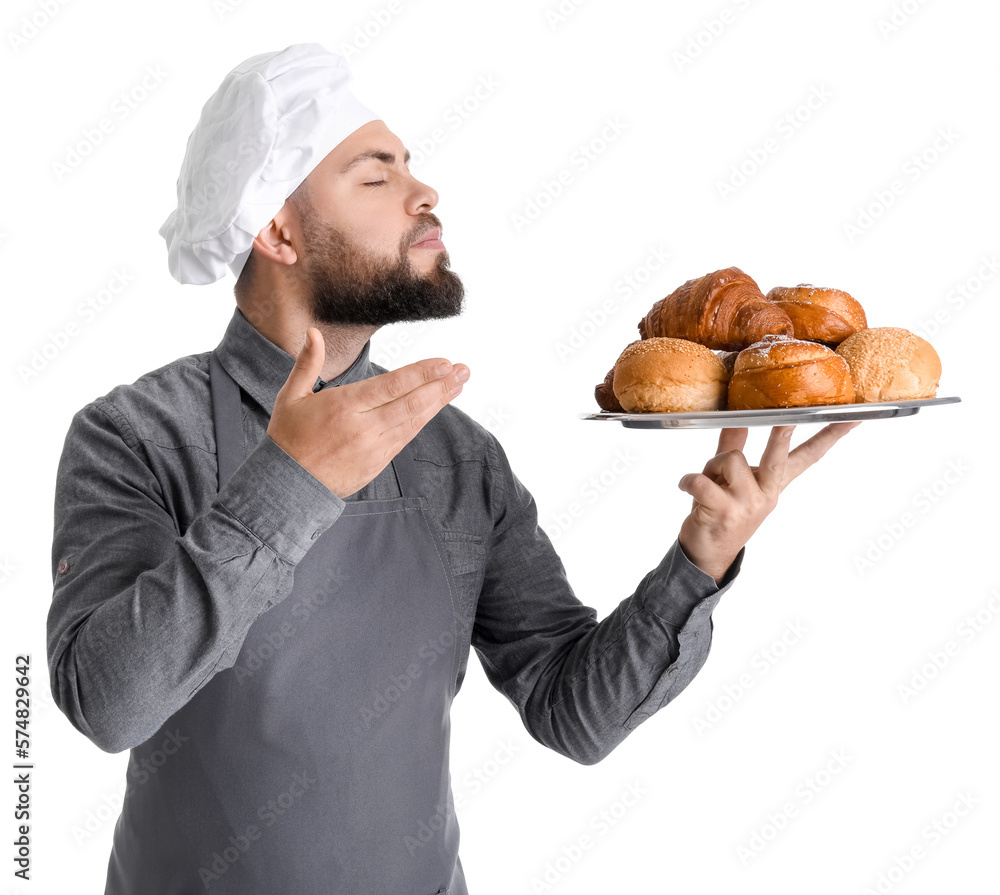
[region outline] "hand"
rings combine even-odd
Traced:
[[[425,359],[377,376],[313,393],[325,359],[325,343],[318,328],[309,327],[304,344],[287,379],[277,395],[266,433],[301,465],[341,499],[353,494],[375,478],[414,436],[442,408],[461,392],[462,383],[471,373],[466,365],[454,365],[442,358]]]
[[[685,475],[679,482],[679,488],[694,497],[691,513],[682,524],[678,541],[690,560],[719,583],[743,546],[777,504],[778,496],[787,484],[820,459],[847,432],[859,425],[859,421],[830,424],[789,453],[789,446],[794,426],[773,427],[758,467],[750,467],[742,451],[749,431],[745,428],[721,429],[717,453],[706,465],[702,473]]]

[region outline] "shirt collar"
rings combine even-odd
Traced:
[[[237,306],[216,352],[222,364],[235,381],[270,415],[277,393],[284,384],[295,363],[295,357],[268,339],[254,327]],[[369,360],[370,340],[365,343],[358,356],[344,372],[328,381],[317,378],[313,391],[359,381],[377,374]]]

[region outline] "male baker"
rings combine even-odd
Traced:
[[[603,621],[577,600],[526,491],[495,436],[450,404],[470,375],[467,366],[432,357],[389,372],[369,361],[370,337],[384,324],[459,314],[464,291],[444,248],[435,191],[410,174],[402,142],[352,94],[344,61],[312,43],[250,58],[231,72],[205,106],[189,139],[177,186],[177,207],[162,225],[171,274],[182,283],[207,284],[233,272],[237,308],[216,350],[183,357],[93,401],[72,418],[57,475],[48,655],[54,698],[76,728],[107,753],[130,750],[125,801],[115,829],[105,895],[211,892],[245,895],[359,893],[466,894],[449,773],[449,712],[474,646],[490,682],[510,700],[533,738],[579,763],[594,764],[683,689],[704,664],[711,636],[711,613],[738,573],[745,545],[789,481],[821,457],[852,425],[830,425],[789,453],[791,427],[773,428],[758,469],[741,453],[747,430],[722,430],[718,451],[701,472],[680,479],[694,506],[663,559]]]

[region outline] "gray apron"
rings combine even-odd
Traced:
[[[459,835],[449,777],[450,705],[455,692],[460,659],[450,574],[440,540],[429,521],[409,445],[392,462],[403,497],[386,500],[348,501],[339,519],[316,541],[296,567],[291,594],[261,614],[251,626],[234,663],[218,673],[148,741],[131,751],[126,798],[115,832],[106,895],[194,895],[205,892],[232,895],[468,895],[458,852]],[[221,486],[244,459],[239,386],[211,353],[210,374]]]

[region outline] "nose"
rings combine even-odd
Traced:
[[[437,193],[433,188],[411,176],[412,186],[408,198],[408,210],[411,214],[429,211],[435,207],[438,203],[439,197]]]

